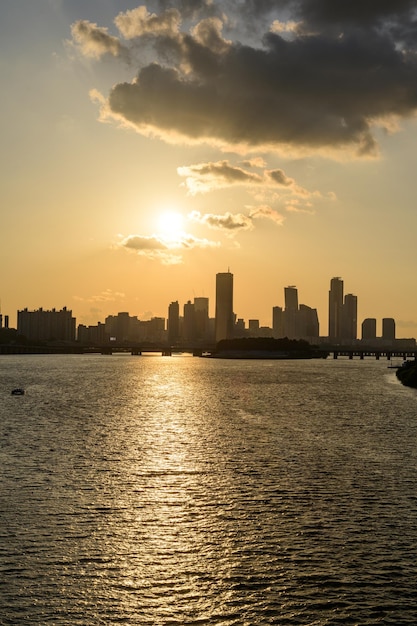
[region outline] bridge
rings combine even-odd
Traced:
[[[111,355],[115,353],[123,353],[135,356],[141,356],[147,354],[158,354],[162,356],[171,356],[175,354],[188,353],[198,357],[215,352],[216,344],[209,344],[202,346],[183,345],[151,344],[112,344],[106,343],[95,346],[83,346],[78,344],[61,346],[45,345],[41,346],[10,344],[0,344],[0,354],[96,354]],[[333,346],[325,345],[319,348],[323,354],[323,358],[330,357],[336,359],[343,357],[350,359],[358,358],[362,361],[366,356],[378,360],[382,358],[389,360],[393,358],[410,359],[417,359],[417,348],[399,349],[375,347],[367,347],[359,346],[353,347]]]
[[[392,358],[401,358],[404,360],[411,358],[417,359],[417,349],[399,349],[401,350],[393,349],[369,348],[354,348],[332,347],[327,349],[329,355],[333,354],[333,359],[337,359],[339,357],[348,357],[350,360],[356,357],[362,360],[366,357],[373,357],[377,360],[385,357],[388,361]]]
[[[129,353],[133,356],[141,356],[147,354],[159,354],[163,356],[171,356],[174,354],[188,353],[194,356],[201,356],[205,353],[214,351],[215,346],[195,347],[188,345],[178,345],[174,346],[163,344],[139,344],[130,345],[122,344],[104,344],[104,345],[92,347],[81,347],[82,354],[88,354],[99,353],[105,355],[111,355],[115,353]]]

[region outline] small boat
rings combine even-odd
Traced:
[[[25,392],[23,388],[16,388],[11,391],[11,395],[24,395]]]

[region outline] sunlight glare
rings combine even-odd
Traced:
[[[183,216],[179,213],[175,211],[166,211],[159,216],[158,221],[158,226],[159,230],[165,237],[170,238],[175,238],[179,236],[183,231],[183,224],[184,220]]]

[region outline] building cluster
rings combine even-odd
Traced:
[[[65,307],[61,311],[39,309],[35,311],[23,310],[17,312],[17,333],[34,342],[73,342],[77,341],[83,345],[100,345],[110,342],[121,344],[138,343],[168,343],[172,345],[202,346],[225,339],[246,336],[303,339],[313,343],[327,343],[333,345],[354,345],[359,342],[375,346],[393,344],[399,346],[400,342],[415,343],[414,339],[396,339],[395,319],[389,318],[382,319],[382,335],[377,337],[377,319],[366,318],[361,324],[361,338],[358,338],[357,297],[351,293],[344,295],[344,285],[341,277],[333,277],[330,282],[329,299],[328,334],[321,337],[317,309],[299,303],[297,287],[289,286],[284,288],[284,307],[272,306],[272,327],[261,327],[257,319],[244,320],[235,316],[233,302],[233,274],[229,271],[216,274],[215,318],[209,318],[209,299],[205,297],[196,297],[184,304],[181,312],[179,301],[169,303],[167,319],[158,316],[144,322],[126,312],[108,316],[105,321],[92,326],[78,325],[70,310]],[[8,327],[8,319],[6,315],[4,328]],[[4,322],[0,315],[0,329]]]

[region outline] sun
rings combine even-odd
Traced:
[[[164,211],[158,218],[158,227],[159,231],[165,238],[170,239],[174,239],[179,237],[183,232],[183,227],[184,219],[182,215],[178,212],[174,211]]]

